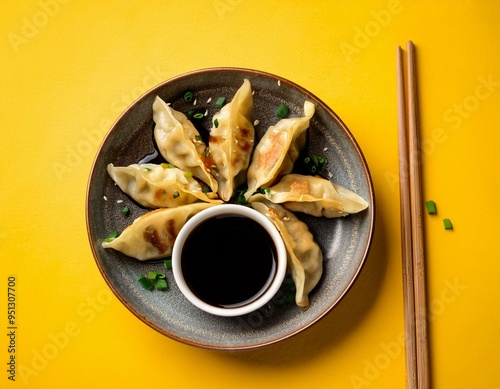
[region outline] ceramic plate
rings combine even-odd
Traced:
[[[361,269],[367,255],[374,229],[374,193],[368,168],[360,149],[351,133],[335,113],[314,95],[294,83],[277,76],[254,70],[231,68],[215,68],[196,71],[176,77],[156,86],[133,103],[116,121],[106,136],[94,161],[88,185],[86,211],[88,235],[97,266],[108,285],[123,304],[143,322],[165,335],[191,345],[218,350],[240,350],[260,347],[278,342],[304,330],[326,315],[339,301],[352,285]],[[115,230],[121,231],[137,217],[149,211],[128,198],[114,183],[105,170],[108,163],[112,163],[116,166],[124,166],[135,163],[154,152],[152,105],[156,94],[182,113],[194,108],[208,110],[208,115],[196,125],[209,129],[211,118],[216,111],[215,102],[222,95],[228,103],[246,78],[250,80],[254,94],[254,106],[251,122],[256,121],[256,143],[268,127],[277,122],[276,111],[281,102],[290,108],[289,117],[302,115],[304,99],[316,104],[316,111],[310,123],[308,143],[304,154],[321,154],[328,158],[327,170],[332,180],[358,193],[369,203],[368,209],[358,214],[336,219],[318,218],[297,214],[307,224],[324,252],[324,270],[322,278],[310,295],[310,309],[303,311],[292,303],[287,303],[279,296],[263,308],[246,316],[233,318],[212,316],[191,305],[178,290],[171,271],[166,271],[170,289],[164,292],[144,290],[137,281],[138,276],[152,270],[164,271],[162,263],[141,262],[109,249],[105,251],[101,246],[102,239]],[[187,89],[195,93],[196,105],[185,103],[182,97]],[[130,216],[124,217],[120,211],[125,206],[130,207]]]

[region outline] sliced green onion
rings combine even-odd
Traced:
[[[176,190],[173,194],[173,197],[174,199],[180,196],[179,192],[177,191]]]
[[[315,155],[311,155],[303,159],[303,174],[316,175],[316,174],[325,175],[325,166],[328,161],[326,157],[322,156]]]
[[[194,110],[190,110],[186,112],[185,113],[185,114],[190,121],[192,119],[195,112]]]
[[[215,104],[216,108],[218,108],[219,109],[223,107],[225,102],[225,97],[220,97],[218,98],[217,99]]]
[[[281,104],[278,108],[276,112],[277,117],[281,118],[285,118],[288,115],[289,111],[288,107],[284,104]]]
[[[164,291],[168,289],[168,286],[167,282],[165,278],[159,278],[154,282],[154,286],[157,290],[162,291]]]
[[[140,276],[138,279],[139,284],[145,289],[148,290],[153,290],[154,288],[154,286],[151,281],[147,278],[143,276]]]
[[[202,141],[202,139],[200,135],[195,135],[195,140],[198,141]]]
[[[152,169],[148,167],[146,167],[145,170],[149,172],[153,170]]]
[[[204,114],[200,112],[196,112],[198,113],[194,113],[192,117],[195,119],[199,119],[198,120],[203,118],[204,116]]]
[[[205,187],[201,190],[203,191],[201,192],[206,194],[211,192],[211,188],[207,187]]]
[[[165,259],[164,261],[164,265],[165,269],[171,270],[172,268],[172,260],[170,257],[169,259]]]
[[[184,93],[183,100],[187,103],[191,102],[193,99],[194,95],[192,91],[189,90]]]
[[[127,216],[130,212],[130,211],[129,207],[126,206],[121,209],[121,214],[125,216]]]
[[[218,128],[219,124],[218,119],[215,119],[214,122],[214,127],[217,128]]]
[[[453,228],[453,226],[450,220],[451,219],[443,219],[444,226],[445,230],[452,230]]]
[[[119,232],[117,231],[113,231],[112,233],[105,238],[104,237],[104,242],[111,242],[119,236]]]
[[[156,271],[149,271],[147,275],[147,278],[152,281],[153,281],[157,278],[158,274]]]
[[[185,172],[184,175],[184,177],[188,179],[191,178],[192,178],[193,174],[192,172]]]
[[[428,201],[427,200],[425,204],[427,209],[428,214],[436,214],[437,212],[437,210],[435,202],[431,200]]]

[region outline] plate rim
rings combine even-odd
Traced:
[[[190,71],[171,77],[148,89],[127,106],[112,123],[101,142],[96,152],[92,162],[86,188],[85,213],[87,235],[93,256],[100,273],[107,285],[122,304],[135,316],[151,328],[169,338],[185,344],[205,349],[224,351],[234,351],[258,349],[286,340],[302,332],[317,323],[334,309],[349,291],[361,272],[367,259],[373,239],[376,213],[375,194],[372,177],[365,157],[357,141],[343,120],[325,103],[313,93],[296,83],[286,78],[265,71],[240,67],[208,67]],[[322,313],[305,325],[292,332],[264,342],[246,345],[233,346],[208,344],[195,341],[178,336],[157,325],[139,313],[119,292],[114,286],[105,271],[101,263],[92,238],[90,215],[90,199],[91,185],[96,165],[105,144],[119,122],[132,110],[134,106],[154,92],[173,82],[197,75],[219,73],[217,72],[238,73],[246,73],[257,76],[273,79],[278,83],[285,83],[322,107],[337,123],[353,146],[356,153],[361,162],[368,186],[370,207],[369,230],[368,238],[364,247],[362,258],[355,272],[340,295]]]

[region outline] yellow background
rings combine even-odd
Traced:
[[[186,1],[0,0],[0,267],[0,388],[231,388],[404,388],[405,366],[401,336],[404,330],[400,246],[395,58],[396,46],[413,39],[417,47],[422,138],[425,146],[423,161],[424,198],[437,201],[438,216],[425,215],[432,383],[434,388],[500,388],[500,206],[499,148],[500,144],[500,1],[323,1],[218,0]],[[130,102],[161,81],[189,71],[214,66],[236,66],[276,73],[305,87],[332,107],[346,123],[361,146],[371,170],[376,193],[376,227],[372,248],[359,279],[341,303],[317,325],[285,342],[255,352],[223,353],[191,347],[166,338],[143,324],[118,301],[101,278],[89,247],[84,216],[86,186],[93,159],[106,130]],[[16,382],[8,381],[7,276],[16,277]],[[451,218],[455,231],[444,231],[442,218]]]

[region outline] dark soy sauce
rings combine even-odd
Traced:
[[[209,219],[194,229],[185,242],[182,253],[182,271],[187,284],[196,296],[210,305],[227,308],[246,305],[254,300],[264,293],[274,277],[276,270],[276,249],[274,243],[265,229],[256,222],[249,218],[236,216],[223,216]]]

